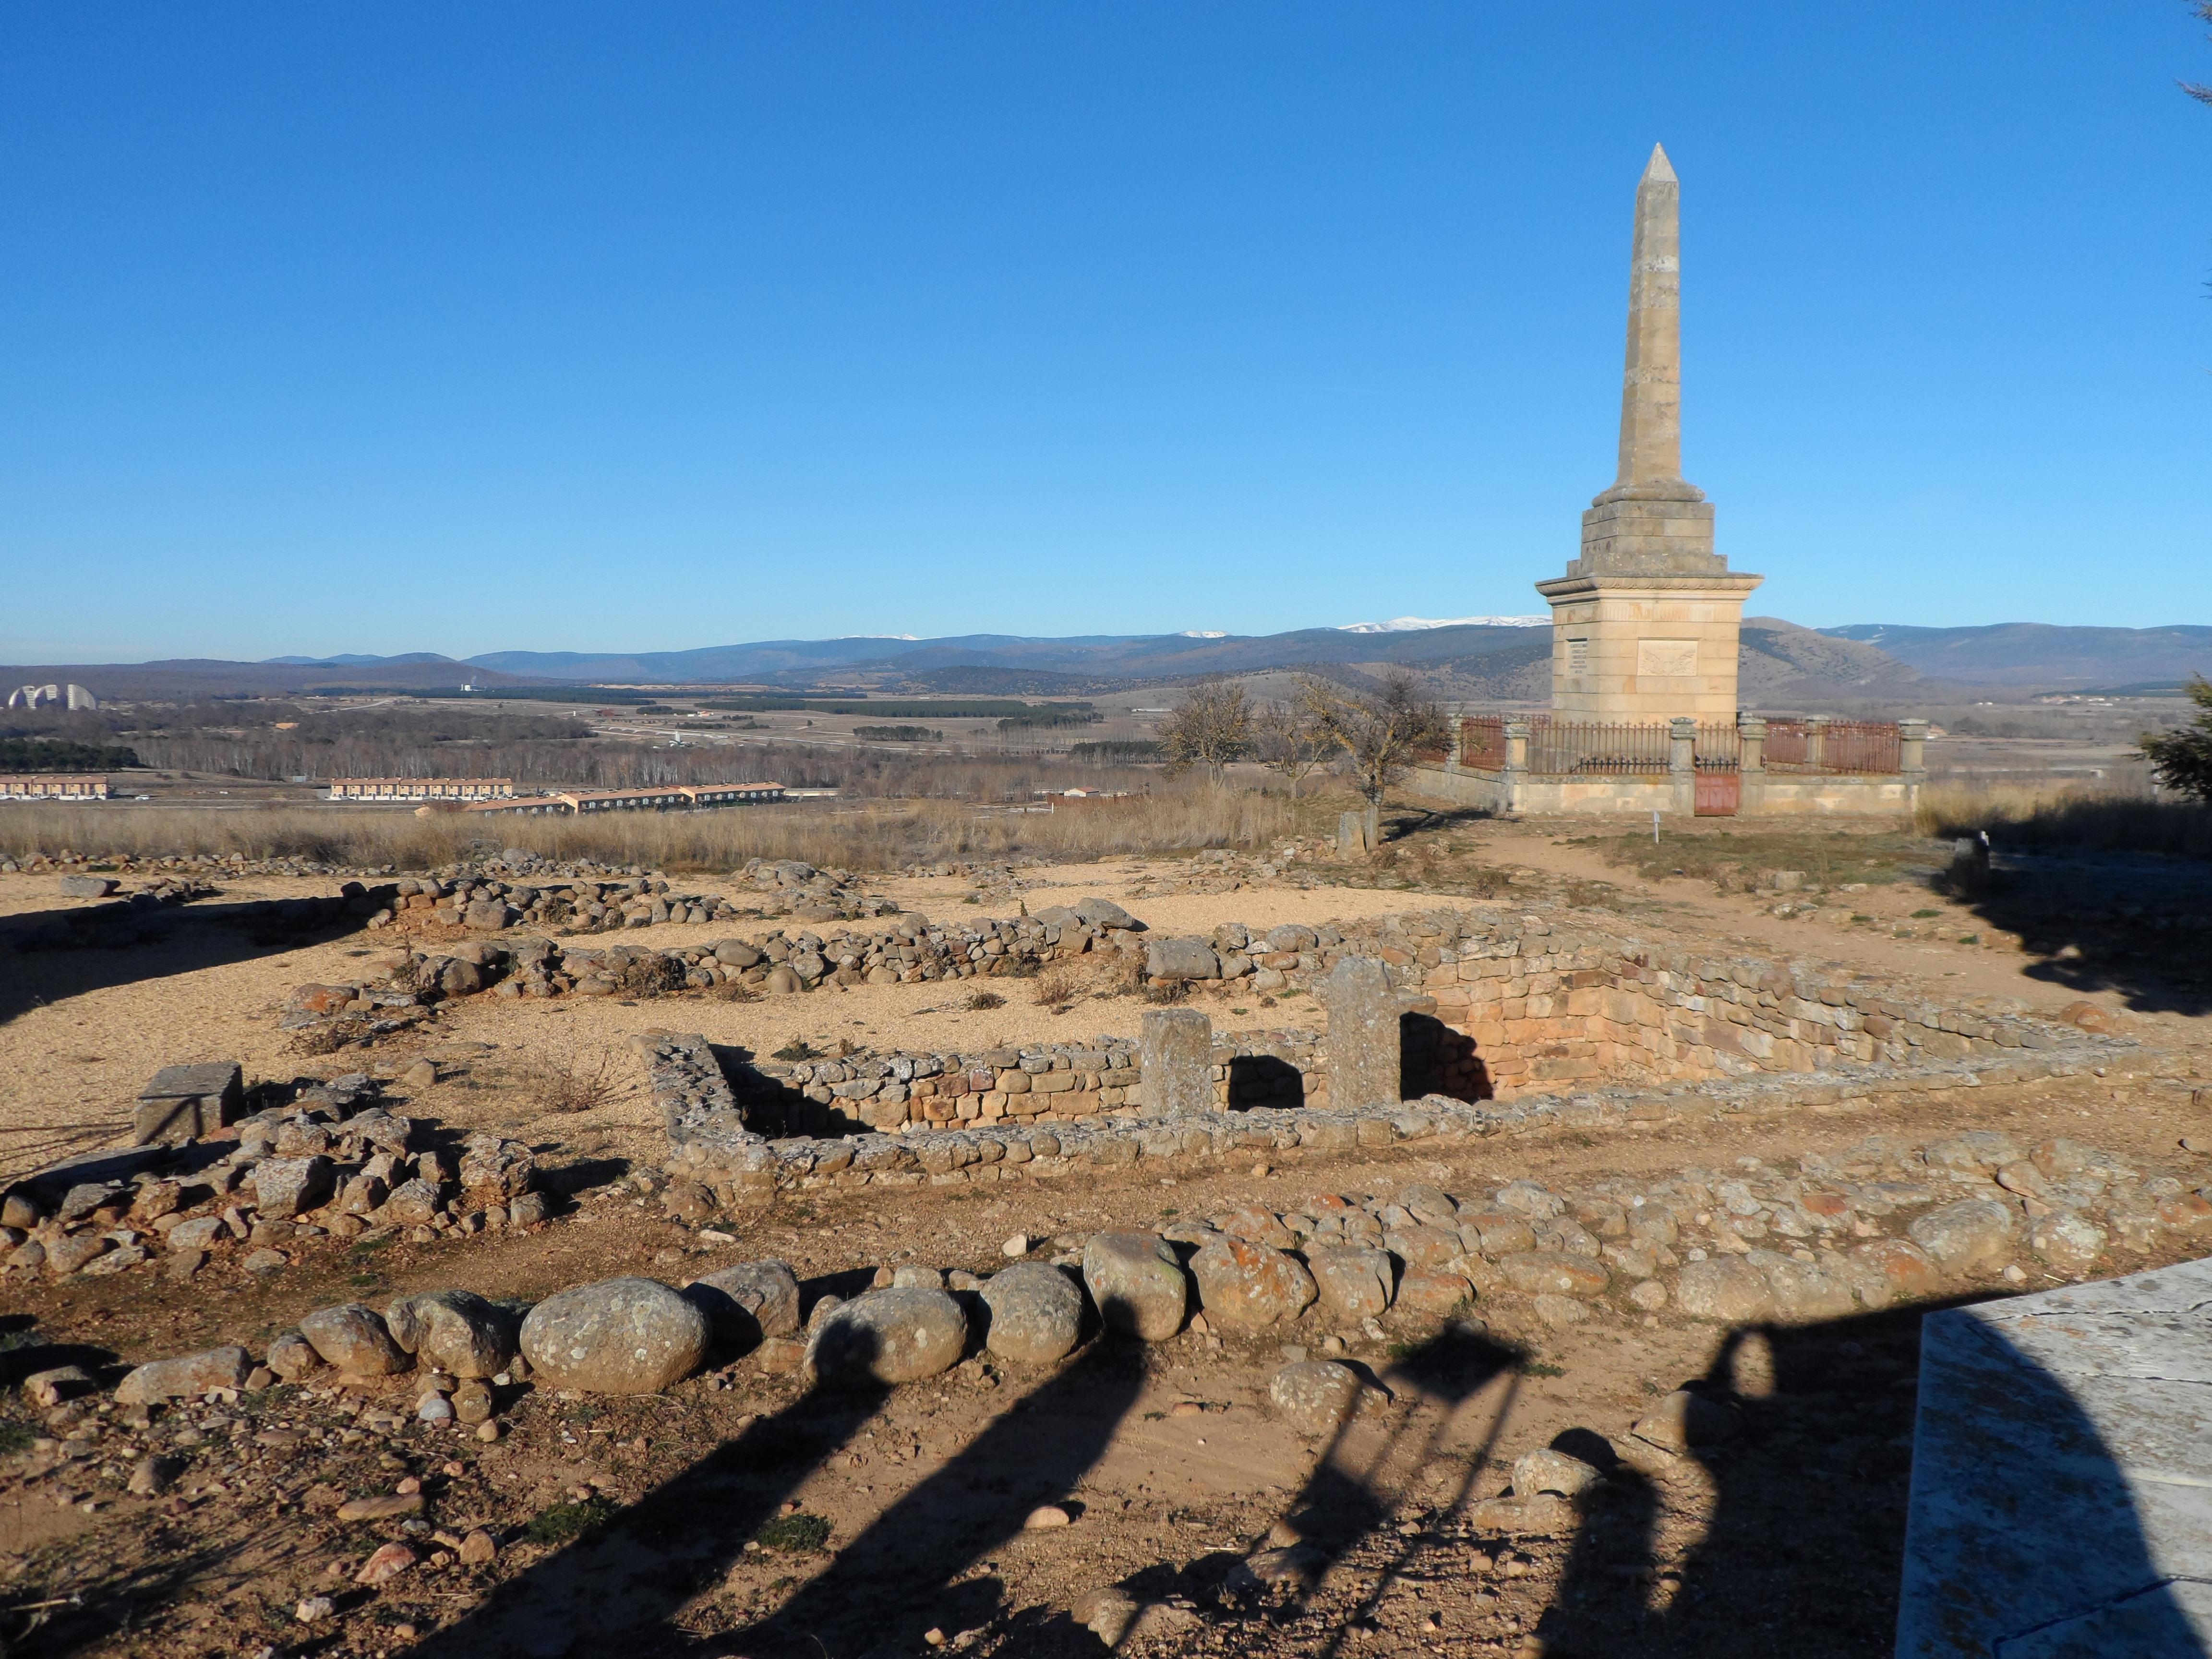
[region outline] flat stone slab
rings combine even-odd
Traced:
[[[143,1089],[139,1098],[149,1100],[235,1095],[242,1087],[242,1068],[234,1061],[165,1066]]]
[[[1920,1384],[1897,1650],[1899,1659],[2081,1659],[2126,1653],[2132,1659],[2196,1659],[2212,1651],[2212,1259],[1929,1316],[1923,1326]]]

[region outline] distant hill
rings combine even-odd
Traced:
[[[1367,663],[1432,664],[1525,645],[1531,630],[1511,623],[1468,623],[1382,632],[1317,628],[1264,636],[1170,635],[1041,637],[984,635],[915,640],[873,638],[763,641],[680,652],[617,654],[505,652],[472,657],[469,663],[499,672],[549,678],[668,681],[785,681],[835,672],[864,672],[908,680],[960,667],[1077,675],[1091,684],[1100,679],[1152,679],[1247,672],[1284,665]]]
[[[1320,671],[1364,683],[1393,665],[1417,669],[1443,696],[1540,699],[1547,694],[1550,630],[1513,617],[1422,625],[1404,617],[1398,623],[1300,629],[1265,635],[1188,633],[1042,637],[988,634],[918,639],[902,636],[763,641],[672,652],[605,653],[494,652],[459,661],[431,653],[272,659],[257,664],[185,659],[135,665],[0,667],[0,683],[71,678],[105,697],[284,695],[337,689],[448,690],[467,681],[488,689],[590,685],[744,684],[775,690],[819,688],[946,695],[1085,695],[1139,684],[1284,671]],[[2137,629],[2005,624],[1953,629],[1869,623],[1815,630],[1773,617],[1751,617],[1743,625],[1741,677],[1749,706],[2002,692],[2172,684],[2212,668],[2212,627],[2185,625]]]
[[[1926,675],[1974,685],[2071,689],[2180,681],[2194,672],[2212,674],[2212,626],[2179,624],[2145,629],[2081,627],[2027,623],[1941,629],[1893,624],[1858,624],[1819,630],[1830,637],[1870,645]]]

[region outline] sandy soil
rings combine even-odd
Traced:
[[[1008,1006],[988,1012],[966,1009],[971,983],[852,988],[750,1003],[511,1002],[483,998],[442,1010],[433,1038],[390,1042],[369,1055],[307,1061],[276,1027],[281,1004],[296,984],[358,976],[359,959],[390,939],[370,934],[236,957],[190,941],[196,914],[218,905],[331,891],[328,880],[252,878],[226,881],[220,899],[200,901],[171,925],[185,943],[137,945],[125,951],[0,956],[0,975],[18,977],[24,1007],[0,1025],[0,1169],[32,1162],[19,1149],[49,1150],[67,1135],[121,1128],[136,1091],[163,1064],[237,1059],[252,1079],[329,1073],[333,1065],[363,1064],[392,1072],[422,1052],[458,1042],[489,1045],[494,1085],[526,1088],[530,1069],[547,1064],[588,1067],[626,1036],[678,1023],[717,1042],[765,1053],[799,1036],[822,1044],[842,1038],[861,1047],[970,1051],[1014,1041],[1136,1035],[1144,1006],[1127,996],[1086,997],[1060,1015],[1035,1005],[1026,981],[993,982]],[[1223,895],[1129,900],[1141,918],[1163,933],[1202,932],[1229,920],[1265,927],[1391,913],[1423,902],[1398,890],[1255,887]],[[1032,909],[1095,894],[1121,901],[1141,878],[1144,866],[1125,863],[1055,869],[1053,884],[1024,895]],[[941,919],[1013,912],[1013,904],[963,907],[967,882],[929,879],[882,884],[905,908]],[[56,898],[49,876],[0,875],[0,921],[65,913],[91,902]],[[769,930],[770,923],[742,927],[665,926],[623,932],[621,943],[665,947]],[[1226,1024],[1321,1024],[1310,998],[1293,998],[1270,1013],[1248,996],[1223,1004]],[[616,1103],[568,1127],[586,1135],[649,1122],[621,1066]],[[513,1133],[529,1126],[507,1106],[481,1115],[459,1087],[439,1091],[427,1109],[473,1127],[476,1117]],[[726,890],[709,878],[679,881],[687,892]]]

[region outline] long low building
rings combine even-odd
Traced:
[[[105,775],[30,774],[27,775],[0,775],[0,800],[104,800],[109,799],[109,783]]]
[[[591,791],[553,791],[534,795],[477,801],[465,810],[477,813],[580,814],[611,811],[656,811],[686,810],[781,801],[787,797],[785,787],[774,781]]]
[[[380,802],[478,801],[513,798],[516,792],[512,778],[352,778],[331,781],[329,799]]]

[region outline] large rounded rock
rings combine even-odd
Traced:
[[[1650,1413],[1633,1425],[1630,1432],[1636,1437],[1669,1451],[1680,1452],[1721,1443],[1732,1437],[1739,1425],[1735,1412],[1726,1406],[1689,1390],[1678,1390],[1661,1399]]]
[[[2088,1271],[2101,1255],[2109,1239],[2106,1231],[2075,1210],[2061,1210],[2034,1221],[2029,1234],[2029,1248],[2041,1259],[2061,1273],[2078,1273]]]
[[[1300,1433],[1317,1437],[1333,1434],[1357,1407],[1361,1389],[1360,1378],[1348,1367],[1329,1360],[1296,1362],[1280,1369],[1270,1382],[1269,1400],[1285,1421]]]
[[[545,1387],[611,1394],[655,1393],[691,1373],[702,1362],[711,1330],[706,1314],[674,1290],[654,1280],[625,1276],[559,1292],[534,1307],[522,1322],[520,1349]]]
[[[1848,1316],[1856,1310],[1856,1303],[1847,1272],[1832,1271],[1825,1264],[1803,1262],[1775,1251],[1754,1249],[1744,1259],[1763,1276],[1772,1296],[1777,1314],[1783,1319],[1805,1321]]]
[[[1691,1317],[1734,1324],[1766,1321],[1775,1313],[1773,1295],[1764,1276],[1740,1255],[1723,1255],[1687,1263],[1682,1267],[1675,1292],[1676,1306]]]
[[[332,1191],[333,1167],[327,1158],[318,1156],[266,1158],[255,1166],[251,1177],[258,1211],[264,1219],[289,1218],[318,1206]]]
[[[1230,1330],[1257,1331],[1294,1319],[1317,1299],[1316,1282],[1303,1264],[1284,1252],[1242,1240],[1215,1237],[1201,1247],[1191,1262],[1191,1273],[1197,1284],[1200,1303],[1210,1320]]]
[[[1540,1449],[1522,1455],[1512,1465],[1512,1491],[1515,1497],[1528,1498],[1547,1492],[1573,1499],[1604,1480],[1603,1472],[1585,1461],[1554,1449]]]
[[[252,1360],[246,1349],[237,1346],[225,1346],[195,1354],[142,1364],[128,1373],[116,1389],[115,1402],[121,1405],[147,1404],[198,1395],[218,1388],[242,1389],[252,1370]]]
[[[896,1287],[866,1292],[841,1305],[814,1327],[806,1346],[806,1371],[823,1386],[851,1388],[912,1382],[943,1373],[960,1359],[967,1335],[965,1316],[957,1302],[947,1291],[921,1287]]]
[[[717,1345],[726,1349],[750,1350],[764,1339],[787,1336],[799,1327],[800,1289],[794,1272],[781,1261],[766,1260],[735,1264],[695,1279],[682,1293],[708,1315]]]
[[[1320,1304],[1325,1312],[1340,1320],[1355,1322],[1380,1315],[1390,1306],[1395,1288],[1392,1260],[1384,1250],[1358,1248],[1314,1247],[1307,1252],[1308,1267],[1316,1284]]]
[[[1044,1364],[1058,1360],[1072,1351],[1080,1337],[1084,1308],[1083,1293],[1060,1268],[1043,1262],[1022,1262],[1007,1267],[985,1282],[980,1294],[990,1314],[986,1343],[991,1352],[1018,1362]]]
[[[465,1291],[444,1291],[398,1297],[387,1305],[384,1321],[394,1341],[427,1366],[463,1378],[490,1377],[506,1370],[516,1351],[516,1322],[511,1314],[477,1295]]]
[[[298,1330],[325,1363],[352,1376],[370,1376],[390,1375],[406,1370],[410,1363],[404,1351],[395,1342],[381,1319],[368,1305],[354,1303],[319,1310],[301,1319]]]
[[[1564,1251],[1534,1250],[1516,1253],[1505,1257],[1498,1264],[1512,1289],[1528,1295],[1548,1294],[1574,1297],[1601,1296],[1609,1284],[1609,1273],[1602,1265],[1586,1257]]]
[[[1871,1309],[1885,1308],[1899,1297],[1912,1299],[1936,1295],[1942,1287],[1942,1272],[1921,1248],[1907,1239],[1875,1239],[1853,1246],[1845,1258],[1852,1284],[1863,1305]]]
[[[1188,1281],[1175,1252],[1164,1240],[1147,1231],[1097,1233],[1086,1243],[1082,1274],[1106,1329],[1156,1342],[1174,1336],[1182,1328],[1188,1308]]]
[[[2015,1212],[2010,1206],[1987,1199],[1966,1199],[1942,1206],[1917,1218],[1906,1230],[1942,1271],[1954,1275],[2002,1267],[2011,1254]]]

